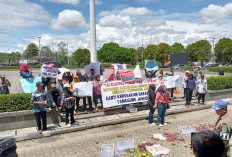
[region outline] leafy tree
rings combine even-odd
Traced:
[[[176,53],[174,54],[179,53],[185,53],[185,49],[183,45],[180,43],[174,43],[171,48],[171,53]]]
[[[104,44],[100,50],[98,52],[98,57],[101,62],[113,62],[118,63],[116,62],[123,63],[129,63],[131,60],[131,53],[129,49],[121,47],[116,43],[111,42],[111,43]]]
[[[40,51],[41,55],[41,56],[48,57],[54,57],[54,55],[50,47],[48,46],[43,46]]]
[[[39,52],[39,48],[37,47],[35,43],[30,43],[27,47],[25,51],[24,52],[24,56],[25,54],[26,58],[30,58],[34,56],[38,56]]]
[[[160,43],[158,46],[158,50],[155,56],[156,60],[160,62],[162,66],[163,64],[169,60],[170,60],[170,58],[171,50],[169,45],[165,43]]]
[[[232,40],[229,38],[223,38],[218,41],[218,42],[215,46],[215,54],[214,54],[216,58],[216,62],[222,63],[225,64],[232,64]]]
[[[67,44],[62,41],[56,46],[58,46],[57,49],[57,54],[58,52],[57,57],[57,62],[63,65],[67,63],[68,59],[68,53]]]
[[[79,49],[81,48],[78,49],[73,53],[71,57],[71,61],[76,65],[80,65],[82,64],[86,65],[90,63],[90,51],[87,49]]]
[[[158,51],[158,47],[159,46],[155,45],[150,44],[150,46],[149,44],[145,50],[145,59],[156,59],[156,55]]]
[[[194,43],[187,46],[186,51],[188,53],[189,61],[193,62],[197,61],[201,61],[202,67],[203,65],[203,61],[209,61],[211,57],[211,47],[210,43],[206,40],[202,40],[198,41]]]
[[[130,63],[133,65],[136,65],[137,60],[136,59],[137,55],[137,51],[133,48],[130,48],[128,49],[131,55],[131,59]]]

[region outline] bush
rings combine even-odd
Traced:
[[[219,72],[219,69],[221,69],[225,72],[228,73],[232,73],[232,67],[210,67],[209,70],[211,72]]]
[[[187,71],[191,71],[192,70],[192,66],[185,66],[184,70]]]
[[[3,66],[0,68],[5,69],[20,69],[20,66]]]
[[[31,99],[32,94],[28,94],[22,93],[24,94],[12,94],[4,95],[0,95],[0,112],[10,112],[22,110],[32,110],[33,108],[33,106],[30,101]]]
[[[215,76],[217,77],[212,76],[212,77],[207,78],[208,88],[208,90],[219,90],[232,88],[232,76]]]

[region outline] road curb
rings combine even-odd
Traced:
[[[136,116],[132,116],[124,118],[120,118],[113,120],[108,120],[96,123],[91,123],[86,125],[74,126],[68,128],[66,127],[60,128],[56,130],[47,131],[42,134],[33,133],[33,134],[18,136],[13,137],[15,138],[17,142],[27,140],[42,138],[49,137],[53,135],[57,135],[62,134],[85,130],[100,127],[110,125],[121,124],[123,123],[136,121],[143,120],[148,118],[148,114],[145,114],[144,112],[139,115],[138,116],[139,112],[137,112]],[[199,110],[209,109],[213,104],[211,103],[209,104],[200,106],[196,106],[189,108],[184,108],[177,110],[167,110],[167,111],[166,115],[170,115],[182,113],[198,111]],[[158,114],[154,114],[154,118],[156,118]]]

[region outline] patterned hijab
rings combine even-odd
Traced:
[[[165,85],[161,85],[157,90],[157,94],[159,91],[160,93],[163,97],[164,98],[166,99],[167,98],[167,94],[165,90],[164,92],[164,89]]]

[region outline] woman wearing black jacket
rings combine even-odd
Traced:
[[[155,84],[150,84],[148,92],[149,101],[148,102],[150,111],[149,114],[149,124],[153,125],[155,124],[153,120],[153,115],[155,111],[153,107],[154,107],[155,103],[156,94],[155,91],[156,93],[156,88]]]

